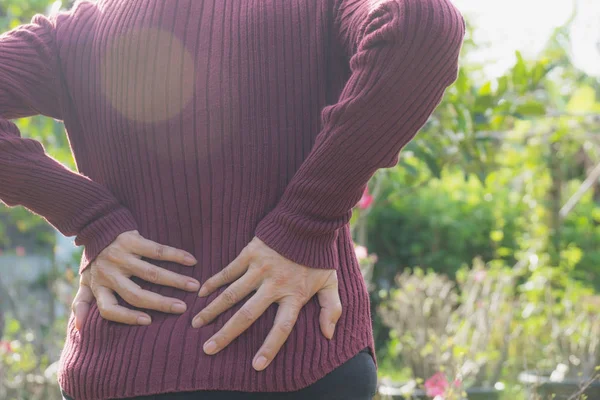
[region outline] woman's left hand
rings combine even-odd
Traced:
[[[320,318],[320,328],[323,335],[331,339],[342,312],[342,308],[338,290],[338,283],[336,271],[332,269],[318,269],[300,265],[282,256],[255,236],[253,239],[229,265],[206,281],[200,289],[199,296],[207,296],[223,285],[233,283],[193,318],[192,326],[198,328],[213,321],[216,317],[236,304],[254,290],[257,291],[233,316],[219,331],[204,343],[204,352],[212,355],[223,349],[242,333],[263,314],[273,302],[279,305],[273,327],[253,360],[253,367],[258,371],[265,369],[274,358],[290,335],[302,307],[316,294],[321,307]]]

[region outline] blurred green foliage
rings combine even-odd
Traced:
[[[559,265],[566,249],[579,248],[581,255],[570,272],[572,276],[600,286],[600,251],[595,243],[599,243],[600,189],[597,181],[563,219],[559,210],[578,190],[592,168],[600,163],[600,83],[575,70],[567,59],[566,28],[559,28],[550,39],[546,50],[538,60],[527,61],[517,52],[515,65],[503,76],[491,81],[478,79],[479,66],[464,63],[457,81],[447,92],[445,98],[420,133],[403,151],[398,166],[379,172],[378,183],[380,191],[367,222],[369,251],[377,254],[380,261],[375,271],[375,279],[386,282],[405,267],[420,266],[453,275],[457,269],[479,255],[485,260],[501,260],[513,264],[520,252],[536,245],[552,256],[552,264]]]
[[[0,204],[0,248],[5,253],[12,253],[17,246],[26,244],[29,252],[49,248],[54,245],[55,237],[47,222],[42,216],[36,215],[21,207],[8,208]],[[76,168],[64,130],[63,124],[50,118],[40,117],[16,120],[23,136],[33,138],[41,142],[49,153],[58,160],[71,168]],[[28,23],[36,13],[47,13],[56,2],[45,0],[1,0],[0,5],[0,34],[21,24]],[[64,1],[63,6],[69,6],[73,1]]]

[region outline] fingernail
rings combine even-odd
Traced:
[[[267,359],[263,356],[261,356],[257,358],[255,362],[255,369],[260,370],[264,369],[267,363]]]
[[[201,317],[197,317],[193,320],[192,325],[195,328],[199,328],[204,325],[204,322],[202,318]]]
[[[143,316],[141,316],[137,318],[137,320],[138,324],[143,325],[148,325],[151,323],[151,319],[149,317]]]
[[[196,258],[190,255],[186,255],[184,258],[186,262],[191,263],[195,263],[193,264],[197,263],[197,262]]]
[[[176,303],[172,305],[171,310],[172,312],[177,313],[182,313],[186,311],[186,305],[182,303]]]
[[[185,287],[187,291],[194,291],[198,290],[199,286],[200,286],[198,282],[192,281],[188,281],[188,282]]]
[[[209,341],[209,342],[205,344],[204,349],[205,353],[210,354],[214,353],[216,351],[217,347],[216,343],[213,341]]]
[[[199,292],[198,295],[199,297],[203,297],[207,295],[208,293],[208,288],[206,287],[202,287]]]

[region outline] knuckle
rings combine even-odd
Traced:
[[[95,287],[99,282],[110,282],[112,277],[112,276],[111,272],[110,274],[107,268],[97,268],[94,272],[92,282]]]
[[[170,301],[165,298],[160,300],[163,300],[158,302],[160,308],[162,312],[169,313],[173,312],[172,311],[172,307],[177,303],[174,303],[172,300]]]
[[[258,246],[258,242],[256,240],[252,240],[246,245],[242,251],[243,252],[247,253],[251,253],[256,250]]]
[[[96,284],[101,283],[105,283],[105,286],[112,288],[114,288],[118,287],[118,281],[115,275],[106,269],[102,268],[104,269],[99,269],[97,276]]]
[[[107,320],[111,320],[115,317],[110,312],[106,311],[106,312],[103,313],[105,314],[101,314],[102,318]]]
[[[223,269],[220,274],[222,279],[227,282],[229,282],[232,278],[232,273],[231,268],[227,267]]]
[[[271,265],[268,263],[262,263],[260,264],[253,264],[255,265],[254,269],[255,268],[259,274],[264,275],[271,271]]]
[[[217,344],[218,344],[219,348],[223,347],[227,344],[230,343],[229,335],[228,335],[224,333],[221,333],[214,338],[214,339]]]
[[[248,271],[252,271],[259,272],[261,271],[260,266],[261,268],[261,265],[255,262],[249,262],[248,265]]]
[[[282,294],[278,289],[277,287],[271,286],[266,286],[264,291],[263,294],[264,297],[271,302],[274,302],[281,298]]]
[[[307,288],[301,285],[298,285],[293,288],[292,295],[292,297],[297,301],[303,303],[307,301],[309,297]]]
[[[141,303],[141,297],[139,293],[134,291],[126,291],[124,295],[124,297],[128,303],[132,304],[133,305],[140,305]]]
[[[158,244],[155,247],[154,251],[156,259],[162,259],[164,256],[165,250],[166,250],[164,245]]]
[[[94,270],[92,271],[92,275],[95,277],[105,277],[107,274],[108,276],[108,268],[103,267],[99,265],[96,262]]]
[[[299,298],[292,297],[288,299],[287,304],[293,312],[298,313],[301,309],[305,303],[305,301],[300,298]]]
[[[335,311],[337,311],[341,312],[343,310],[343,306],[340,300],[338,299],[334,304],[333,308],[334,308]]]
[[[251,243],[250,243],[246,246],[239,252],[238,257],[242,257],[244,258],[248,257],[251,253],[252,252],[250,247]]]
[[[130,236],[125,236],[118,242],[116,242],[120,247],[129,251],[134,248],[136,239],[134,237]]]
[[[239,311],[241,317],[244,322],[249,323],[253,322],[255,318],[255,315],[253,311],[246,307],[242,307]]]
[[[159,281],[160,275],[159,269],[154,267],[148,267],[145,269],[145,273],[144,275],[146,280],[150,282],[155,283]]]
[[[105,305],[101,304],[98,304],[98,307],[99,313],[104,319],[108,319],[110,313],[109,312]]]
[[[223,299],[226,304],[230,306],[232,306],[236,304],[238,300],[237,297],[236,293],[232,290],[230,289],[226,289],[223,293]]]
[[[111,262],[116,263],[120,261],[120,253],[117,249],[117,248],[113,246],[110,246],[105,249],[104,256],[104,258]]]
[[[213,282],[213,278],[211,278],[204,282],[205,283],[201,286],[203,287],[207,290],[211,292],[212,293],[215,289]]]
[[[211,308],[209,309],[207,308],[200,313],[200,315],[203,321],[213,321],[216,317],[218,314]]]
[[[210,320],[211,316],[210,310],[206,309],[204,309],[195,316],[206,322]]]
[[[282,321],[276,325],[278,332],[286,336],[290,334],[294,326],[294,321],[290,319],[287,319]]]
[[[341,304],[339,302],[334,305],[333,310],[336,317],[342,316],[341,315],[343,311],[343,308]]]
[[[267,358],[267,360],[273,360],[276,353],[275,349],[274,348],[271,344],[264,344],[260,351],[262,353],[261,354]]]
[[[118,235],[114,241],[115,244],[123,245],[127,245],[131,243],[131,234],[128,232],[123,232],[122,234]]]
[[[172,308],[171,310],[172,303],[168,302],[160,302],[153,308],[155,308],[159,311],[165,313],[172,313]],[[147,307],[147,308],[151,308],[148,304]]]
[[[288,278],[287,274],[282,273],[278,273],[273,277],[273,281],[276,286],[278,287],[282,287],[286,285],[289,281],[289,276]]]
[[[269,285],[262,285],[258,290],[253,293],[253,297],[254,296],[260,297],[261,301],[270,304],[279,304],[282,297],[278,291],[274,290],[270,290]]]
[[[95,260],[91,265],[88,271],[89,271],[89,276],[86,278],[90,281],[90,287],[98,277],[98,272],[101,268],[98,267],[98,260]]]
[[[90,279],[91,275],[91,270],[93,266],[93,263],[92,266],[84,271],[81,275],[80,280],[80,285],[84,285],[89,286]]]

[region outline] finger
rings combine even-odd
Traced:
[[[82,284],[91,288],[91,271],[92,269],[93,263],[92,266],[91,266],[83,271],[80,276],[80,285]]]
[[[194,317],[191,325],[195,328],[205,325],[211,322],[219,315],[233,306],[258,287],[258,279],[261,277],[251,273],[246,273],[240,278],[228,287],[216,298]]]
[[[183,301],[176,299],[163,296],[148,290],[144,290],[138,285],[129,279],[121,276],[116,278],[117,286],[114,290],[128,303],[136,307],[160,311],[167,313],[181,314],[186,311],[187,307]]]
[[[128,270],[131,274],[150,282],[166,286],[174,287],[180,289],[192,292],[198,291],[201,283],[195,279],[173,272],[127,254],[125,258],[125,263],[127,266]]]
[[[82,283],[81,283],[77,293],[73,301],[72,305],[72,309],[74,313],[75,317],[75,325],[77,330],[80,330],[84,323],[90,308],[91,304],[94,299],[93,293],[90,287]]]
[[[321,309],[319,318],[320,322],[320,328],[323,335],[329,339],[332,339],[335,329],[335,327],[342,314],[342,307],[337,285],[329,287],[321,289],[318,293],[318,299]]]
[[[258,371],[264,370],[271,362],[275,357],[291,333],[296,322],[300,311],[301,306],[297,306],[295,302],[281,302],[275,318],[274,325],[263,344],[255,356],[253,363],[253,367]]]
[[[190,266],[194,265],[198,262],[193,255],[185,251],[166,245],[161,244],[140,236],[127,243],[127,248],[139,255],[158,260],[171,261]]]
[[[202,297],[209,295],[219,288],[238,279],[247,271],[251,256],[251,252],[246,247],[233,261],[219,272],[207,280],[202,286],[198,295]]]
[[[273,302],[266,293],[263,285],[244,305],[241,309],[236,312],[218,332],[205,342],[204,347],[205,354],[215,354],[224,348],[247,329],[257,320]]]
[[[95,290],[96,300],[100,314],[104,319],[131,325],[148,325],[151,323],[151,319],[149,315],[139,311],[131,310],[125,307],[119,305],[116,297],[112,291],[108,288],[103,286],[98,286]]]

